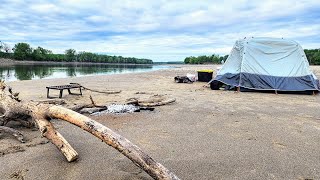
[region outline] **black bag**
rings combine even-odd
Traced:
[[[175,77],[174,78],[175,82],[178,83],[192,83],[192,81],[186,76],[177,76]]]
[[[210,88],[213,90],[219,90],[220,86],[221,83],[219,81],[213,80],[210,84]]]

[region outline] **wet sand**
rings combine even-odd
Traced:
[[[177,98],[176,102],[169,105],[158,107],[152,112],[143,112],[128,114],[102,116],[93,118],[126,137],[145,151],[155,159],[174,172],[182,179],[320,179],[320,118],[319,114],[320,104],[320,96],[289,94],[280,94],[249,92],[235,93],[231,91],[213,91],[202,86],[206,83],[198,82],[191,84],[176,84],[173,80],[173,76],[196,72],[194,70],[213,68],[208,65],[195,66],[179,65],[174,69],[169,69],[143,73],[91,76],[76,78],[36,80],[13,82],[8,83],[15,91],[19,91],[22,99],[27,100],[37,100],[46,99],[46,86],[66,84],[72,82],[76,82],[93,89],[106,90],[123,90],[120,94],[107,95],[85,91],[83,96],[68,95],[64,91],[64,98],[69,105],[78,103],[89,102],[90,93],[97,103],[103,104],[118,103],[124,103],[126,99],[134,97],[143,98],[156,94],[164,95],[170,98]],[[22,178],[27,179],[152,179],[129,160],[113,149],[89,134],[76,127],[60,121],[52,120],[58,129],[78,152],[80,156],[78,162],[68,163],[56,148],[41,137],[38,131],[17,127],[27,136],[28,142],[23,144],[8,136],[0,135],[0,179]],[[320,67],[311,67],[320,78]],[[148,94],[136,94],[136,92],[145,92]]]

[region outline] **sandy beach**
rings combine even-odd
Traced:
[[[121,93],[108,95],[85,91],[83,96],[69,95],[64,91],[64,98],[69,106],[89,101],[90,94],[98,104],[124,103],[128,98],[137,98],[144,99],[156,94],[165,96],[169,98],[176,98],[176,102],[164,106],[156,107],[155,111],[145,111],[129,114],[111,114],[92,118],[123,135],[173,172],[182,179],[320,179],[320,118],[319,114],[320,104],[320,95],[279,94],[251,92],[216,91],[203,87],[204,82],[196,82],[192,84],[178,84],[173,81],[174,76],[192,73],[200,69],[216,69],[214,65],[177,65],[176,68],[140,73],[91,76],[73,78],[18,81],[8,83],[14,90],[19,92],[22,100],[46,100],[46,86],[67,84],[71,82],[76,82],[93,89],[104,90],[121,90]],[[54,124],[74,148],[78,151],[80,158],[76,162],[68,163],[56,148],[44,138],[41,138],[40,132],[20,127],[17,128],[25,134],[28,141],[22,144],[10,136],[0,135],[0,179],[74,179],[152,179],[148,175],[137,167],[129,160],[118,152],[84,131],[65,122],[53,120]],[[312,66],[312,70],[320,78],[320,67]]]

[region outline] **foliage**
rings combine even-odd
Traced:
[[[45,49],[41,47],[37,47],[39,48],[33,50],[32,57],[33,60],[38,61],[45,61],[47,58],[48,54],[52,54],[53,53],[49,50]]]
[[[320,49],[305,49],[304,51],[310,64],[315,65],[320,65]]]
[[[25,43],[19,43],[15,45],[13,49],[14,53],[14,59],[21,60],[27,60],[31,59],[32,55],[32,49],[29,44]]]
[[[184,63],[187,64],[209,64],[207,63],[219,64],[223,62],[227,59],[228,55],[222,56],[216,55],[214,54],[210,56],[202,55],[204,56],[193,57],[195,56],[187,57],[185,58]]]
[[[77,53],[75,49],[67,49],[64,54],[53,54],[52,51],[43,48],[39,46],[35,49],[32,49],[30,45],[26,43],[17,43],[12,50],[13,50],[13,53],[10,52],[10,47],[6,44],[0,41],[0,58],[6,58],[18,60],[25,60],[44,61],[67,62],[83,62],[106,63],[118,63],[141,64],[153,64],[153,61],[149,59],[140,59],[132,57],[113,56],[88,52],[80,51],[82,52]]]
[[[66,61],[70,62],[71,61],[76,61],[76,50],[72,49],[67,49],[65,52],[65,57]]]
[[[190,57],[186,57],[184,61],[185,64],[199,64],[212,63],[217,64],[221,63],[222,59],[225,62],[228,56],[229,55],[221,56],[213,54],[212,56],[200,56],[196,57],[192,56]],[[320,65],[320,49],[305,49],[304,51],[308,60],[310,65]]]

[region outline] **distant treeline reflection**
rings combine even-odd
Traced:
[[[116,65],[96,64],[84,65],[86,64],[76,65],[55,65],[41,64],[39,65],[20,65],[4,66],[0,66],[0,79],[9,80],[15,78],[19,80],[23,80],[40,79],[52,76],[55,78],[59,78],[70,77],[80,76],[92,74],[106,74],[121,73],[125,71],[130,72],[143,69],[152,69],[152,65]]]

